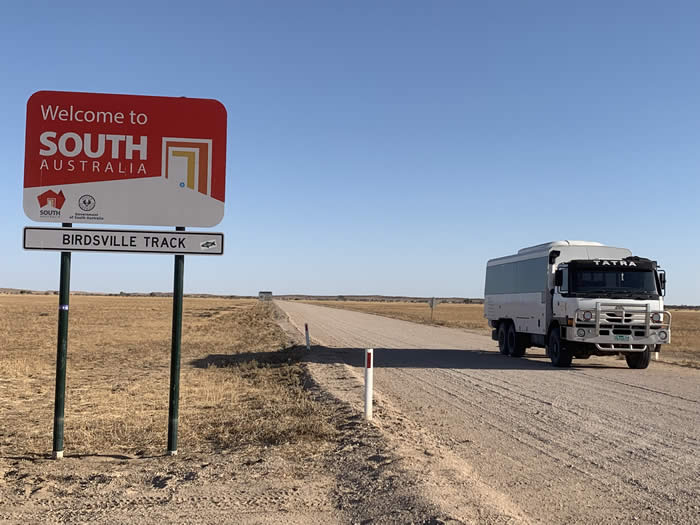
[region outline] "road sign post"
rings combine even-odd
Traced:
[[[27,102],[23,205],[26,217],[37,222],[63,223],[64,228],[24,228],[24,248],[28,250],[56,250],[61,252],[55,405],[54,410],[53,458],[63,458],[63,444],[71,253],[76,251],[174,254],[174,275],[168,437],[168,454],[176,455],[179,412],[179,387],[182,329],[184,255],[223,255],[222,233],[185,232],[185,227],[212,227],[220,222],[224,213],[227,114],[225,107],[217,100],[180,97],[161,97],[49,91],[38,91]],[[106,224],[124,224],[177,227],[175,232],[128,230],[78,229],[71,226],[80,223],[101,227]]]
[[[58,322],[56,371],[55,384],[55,396],[53,438],[53,459],[59,459],[63,458],[64,444],[64,431],[65,397],[68,337],[69,302],[70,291],[71,252],[61,252]],[[70,223],[64,223],[63,227],[71,227]]]
[[[177,455],[177,437],[179,421],[179,387],[181,352],[183,299],[184,269],[184,255],[175,255],[174,260],[173,312],[172,325],[171,354],[168,434],[168,454],[172,456]],[[185,227],[177,227],[176,231],[184,231]]]

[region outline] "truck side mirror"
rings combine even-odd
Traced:
[[[665,296],[666,286],[666,274],[664,270],[660,270],[659,273],[659,278],[662,295],[663,296]]]
[[[561,270],[556,270],[554,280],[554,285],[557,287],[561,287],[563,283],[563,271]]]

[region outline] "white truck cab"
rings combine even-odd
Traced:
[[[593,355],[624,355],[630,368],[647,368],[652,353],[671,340],[671,314],[664,310],[665,274],[654,261],[633,256],[629,249],[606,246],[596,242],[578,241],[556,241],[519,250],[517,254],[487,261],[484,312],[493,330],[492,337],[498,341],[501,353],[515,357],[521,357],[529,346],[545,347],[554,366],[570,366],[573,358],[585,359]]]

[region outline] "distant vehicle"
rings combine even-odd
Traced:
[[[665,293],[666,277],[655,261],[633,256],[630,250],[587,241],[558,241],[520,249],[517,254],[489,260],[486,273],[484,313],[492,329],[492,338],[498,342],[500,353],[514,357],[522,357],[528,347],[545,347],[554,367],[569,367],[573,358],[585,359],[593,355],[624,355],[630,368],[641,369],[649,367],[651,352],[658,352],[661,345],[671,343],[671,314],[664,310],[663,297]]]

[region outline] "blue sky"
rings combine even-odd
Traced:
[[[700,76],[700,5],[694,2],[220,2],[113,2],[17,2],[5,7],[0,23],[0,155],[3,172],[0,195],[0,287],[57,289],[59,276],[59,254],[22,251],[21,228],[31,224],[21,209],[26,101],[35,90],[55,90],[217,98],[228,110],[226,215],[215,230],[225,232],[227,253],[222,257],[186,258],[185,289],[189,292],[252,294],[263,288],[285,293],[482,296],[485,261],[533,244],[559,239],[585,239],[631,248],[635,254],[657,259],[669,274],[668,302],[700,304],[699,260]],[[172,257],[153,255],[74,254],[72,289],[100,291],[169,291],[172,287]]]

